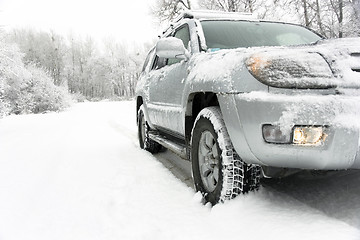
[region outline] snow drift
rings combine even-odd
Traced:
[[[0,240],[45,239],[77,240],[104,239],[232,239],[237,238],[266,239],[351,239],[355,240],[360,238],[360,189],[358,185],[360,178],[359,172],[345,172],[341,175],[317,178],[297,177],[274,184],[266,185],[258,192],[242,196],[226,203],[210,208],[201,204],[201,194],[197,194],[177,179],[153,156],[138,147],[135,120],[135,102],[79,103],[66,112],[37,115],[11,116],[0,119]]]

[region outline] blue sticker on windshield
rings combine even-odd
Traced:
[[[220,51],[219,50],[221,49],[219,48],[210,48],[210,50],[209,48],[210,52]]]

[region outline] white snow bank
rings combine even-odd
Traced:
[[[0,240],[43,240],[140,239],[236,239],[244,238],[259,239],[359,239],[360,233],[359,214],[352,216],[330,216],[305,204],[291,196],[266,187],[259,192],[240,197],[224,204],[218,205],[211,209],[200,204],[200,195],[172,176],[151,154],[139,149],[136,136],[135,113],[135,102],[79,103],[66,112],[41,115],[10,116],[0,120]],[[346,205],[345,195],[355,198],[354,203],[360,203],[359,195],[344,191],[338,196],[321,196],[329,202],[329,209],[335,209],[340,199],[347,209],[355,211],[359,205]],[[317,199],[317,190],[313,199]]]

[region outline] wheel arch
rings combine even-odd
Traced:
[[[214,106],[220,106],[219,103],[218,98],[216,93],[212,92],[194,92],[189,95],[186,106],[185,117],[185,140],[187,145],[190,145],[191,133],[196,118],[199,112],[203,109],[207,107]]]

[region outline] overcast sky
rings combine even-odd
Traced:
[[[100,41],[105,37],[112,37],[120,40],[124,40],[142,42],[155,38],[159,30],[150,15],[150,6],[154,0],[50,0],[0,0],[0,25],[10,28],[17,27],[30,27],[38,29],[47,30],[51,29],[58,33],[66,35],[71,31],[76,34],[85,35],[90,35]]]

